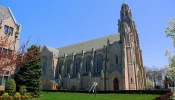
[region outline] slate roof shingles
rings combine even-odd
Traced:
[[[82,51],[83,50],[88,51],[93,49],[91,48],[98,49],[103,48],[104,45],[107,45],[107,40],[109,39],[111,43],[116,42],[114,41],[119,41],[120,39],[120,34],[118,33],[119,34],[114,34],[107,36],[91,40],[75,44],[59,48],[56,48],[60,51],[58,57],[63,57],[65,52],[67,55],[68,53],[68,55],[73,53],[71,52],[73,52],[77,53]]]
[[[0,21],[7,20],[5,19],[11,18],[12,18],[12,17],[8,9],[8,8],[5,7],[0,5]]]

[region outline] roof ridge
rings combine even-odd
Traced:
[[[9,7],[7,8],[10,13],[11,16],[15,24],[17,24],[17,22],[10,8]]]
[[[10,8],[11,7],[6,7],[2,5],[0,5],[1,8],[7,11],[8,12],[5,12],[9,14],[9,18],[10,18],[13,20],[14,24],[18,24]],[[9,19],[7,18],[2,20],[2,21],[7,20],[5,19]]]
[[[53,49],[58,50],[58,49],[45,45],[45,46]]]
[[[101,37],[89,40],[77,43],[68,45],[67,46],[63,46],[55,49],[59,50],[59,49],[71,46],[76,45],[83,43],[85,43],[91,41],[97,40],[100,39],[114,35],[121,34],[119,33],[114,33],[116,34],[112,34],[105,36]]]

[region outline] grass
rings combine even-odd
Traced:
[[[53,92],[45,93],[47,92],[42,92],[42,95],[44,95],[40,98],[32,99],[35,100],[153,100],[154,98],[160,96],[158,95],[154,95],[138,94],[98,94],[97,93],[96,98],[94,94],[90,94],[76,93],[67,93]]]

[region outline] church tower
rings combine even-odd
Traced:
[[[123,88],[126,90],[133,90],[144,89],[145,85],[145,72],[143,66],[142,58],[142,54],[140,49],[138,36],[136,28],[135,23],[132,18],[132,14],[130,9],[129,8],[128,4],[124,2],[121,7],[120,15],[120,19],[118,21],[118,31],[120,34],[120,42],[122,46],[122,66],[124,70],[123,71],[123,80],[122,80],[124,84]]]

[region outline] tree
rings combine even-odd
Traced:
[[[167,76],[165,76],[164,85],[165,89],[169,88],[168,87],[168,80]]]
[[[17,89],[20,90],[18,89],[22,86],[26,86],[26,90],[29,92],[40,92],[41,86],[41,78],[40,80],[42,73],[42,60],[41,56],[40,47],[35,45],[33,45],[29,48],[28,48],[27,52],[30,52],[30,50],[35,51],[32,54],[28,53],[27,56],[28,59],[32,59],[33,57],[38,56],[38,59],[30,62],[27,62],[23,63],[19,69],[19,71],[15,74],[14,78],[15,76],[15,80],[17,84]]]
[[[5,89],[6,93],[7,91],[9,95],[12,96],[15,94],[16,90],[16,84],[14,80],[15,79],[9,79],[6,84]]]
[[[169,85],[170,87],[173,86],[173,83],[171,79],[169,77],[168,79],[166,75],[165,78],[165,80],[163,80],[164,85],[165,89],[167,89]]]
[[[149,78],[149,79],[154,81],[154,88],[156,85],[156,80],[162,80],[162,75],[163,69],[162,68],[158,68],[154,66],[152,68],[146,67],[145,66],[146,73],[146,77]]]
[[[149,88],[152,86],[152,81],[148,78],[146,78],[146,87]]]
[[[175,55],[171,55],[171,51],[167,50],[166,51],[166,56],[167,56],[169,61],[169,65],[167,65],[165,66],[166,72],[167,77],[170,78],[174,83],[175,79]],[[166,32],[165,30],[166,34],[166,36],[173,39],[173,45],[175,48],[175,22],[173,18],[169,18],[169,24],[166,28]]]
[[[3,37],[0,37],[0,74],[1,74],[5,73],[3,72],[8,70],[13,71],[15,71],[15,69],[20,67],[22,63],[23,64],[25,62],[30,62],[35,60],[38,59],[38,56],[34,56],[32,59],[28,59],[28,56],[27,55],[31,54],[35,51],[31,50],[27,52],[26,53],[26,49],[28,45],[30,37],[29,38],[27,42],[22,44],[18,52],[16,46],[15,48],[16,43],[16,39],[13,41],[10,40],[8,35],[7,35]],[[6,49],[9,48],[9,50]]]

